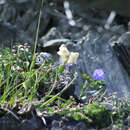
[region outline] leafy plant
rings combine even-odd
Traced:
[[[90,106],[84,107],[85,114],[89,116],[88,117],[92,120],[91,124],[101,128],[101,127],[105,127],[109,125],[110,125],[111,121],[111,116],[112,114],[111,113],[106,106],[102,105],[99,105],[99,104],[95,102],[95,103],[88,105]]]

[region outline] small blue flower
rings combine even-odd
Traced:
[[[71,64],[67,64],[65,67],[64,73],[67,74],[67,73],[70,74],[70,67],[73,65]]]
[[[48,61],[49,60],[52,58],[49,56],[45,55],[45,57]]]
[[[93,74],[93,78],[98,81],[99,81],[105,78],[105,75],[103,70],[101,69],[96,69]]]
[[[73,64],[67,64],[65,67],[66,70],[69,70],[72,65]]]

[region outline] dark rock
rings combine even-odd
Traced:
[[[114,46],[115,51],[117,52],[117,56],[121,62],[124,66],[124,67],[130,76],[130,48],[127,47],[122,44],[120,44],[118,43],[117,45],[117,42]]]
[[[51,130],[88,130],[88,129],[85,123],[81,122],[78,123],[77,121],[70,121],[72,120],[68,121],[60,120],[61,121],[55,120],[53,120],[51,126]]]
[[[61,41],[60,39],[64,39],[60,31],[59,31],[54,27],[49,30],[48,33],[45,36],[41,37],[39,46],[46,48],[46,47],[50,47],[50,46],[57,46],[57,43],[60,43]],[[57,40],[57,42],[49,42],[49,41]],[[57,40],[58,38],[60,41]],[[58,44],[59,46],[60,44]],[[67,39],[66,39],[67,40]],[[65,41],[66,42],[66,41]]]
[[[46,130],[45,126],[41,118],[38,116],[34,106],[33,105],[29,107],[31,108],[28,110],[26,111],[28,112],[24,112],[21,116],[25,117],[24,118],[22,121],[22,123],[20,125],[20,130]]]
[[[89,130],[86,126],[86,124],[82,122],[78,122],[80,123],[76,124],[75,128],[72,129],[74,130]]]
[[[128,46],[130,46],[130,32],[126,32],[122,34],[120,38],[119,36],[118,43],[123,43],[123,45]]]
[[[3,130],[9,130],[7,129],[11,130],[15,130],[19,129],[20,123],[12,114],[8,113],[7,113],[1,118],[0,119],[0,129]]]
[[[46,128],[45,128],[43,123],[41,123],[41,120],[37,117],[33,117],[32,119],[28,120],[25,119],[23,123],[21,125],[21,130],[46,130]]]
[[[16,1],[10,0],[5,0],[7,1],[2,4],[0,4],[0,10],[1,26],[2,26],[0,29],[1,32],[0,37],[1,42],[4,42],[8,41],[8,46],[15,42],[15,43],[18,42],[20,43],[27,42],[31,43],[33,45],[35,38],[36,34],[39,11],[41,7],[41,1],[31,0],[14,0]],[[43,10],[44,14],[41,18],[41,23],[42,23],[40,27],[39,36],[41,35],[41,36],[45,34],[47,28],[50,21],[50,16],[47,11],[48,9],[49,8],[45,6]],[[5,36],[7,37],[5,41]],[[6,29],[3,29],[4,28]]]
[[[13,44],[14,41],[15,43],[17,39],[19,34],[18,30],[13,26],[12,26],[8,23],[6,23],[0,22],[0,30],[2,33],[0,35],[1,47],[2,45],[5,46],[11,47],[11,42]]]
[[[0,42],[1,40],[0,46],[3,47],[10,47],[15,44],[18,43],[18,44],[27,42],[31,43],[32,41],[32,40],[28,35],[26,32],[19,31],[18,28],[17,29],[14,25],[13,27],[10,23],[3,22],[0,22],[0,30],[2,33],[0,35]]]
[[[1,112],[0,123],[0,130],[9,130],[7,129],[12,130],[46,130],[45,126],[41,118],[38,116],[36,111],[34,107],[32,106],[31,105],[30,109],[23,112],[21,113],[23,114],[19,114],[14,111],[15,110],[10,110],[7,108],[1,108],[0,114]]]
[[[87,10],[91,8],[95,8],[102,9],[106,11],[113,11],[113,10],[120,14],[125,16],[129,16],[130,17],[129,11],[130,13],[130,7],[129,9],[130,5],[130,1],[129,0],[125,0],[125,3],[124,0],[113,0],[115,1],[111,0],[102,0],[98,1],[94,0],[75,0],[73,1],[80,5],[81,8],[85,10]]]
[[[60,127],[59,121],[53,120],[52,122],[52,126],[51,130],[64,130],[61,128]]]

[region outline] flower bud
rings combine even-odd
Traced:
[[[65,58],[67,58],[70,54],[70,53],[67,48],[63,43],[60,47],[58,52],[56,53],[59,55]]]
[[[76,62],[79,56],[79,53],[77,52],[71,52],[69,58],[67,62],[67,64],[71,64],[75,63],[76,65]]]

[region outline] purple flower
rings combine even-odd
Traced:
[[[65,67],[66,70],[69,70],[72,65],[73,64],[67,64]]]
[[[51,57],[46,55],[45,54],[45,58],[48,60],[52,58]]]
[[[64,73],[70,73],[70,71],[69,70],[72,65],[73,64],[67,64],[65,67]]]
[[[99,81],[105,78],[105,75],[103,70],[101,69],[96,69],[93,74],[93,78],[98,81]]]

